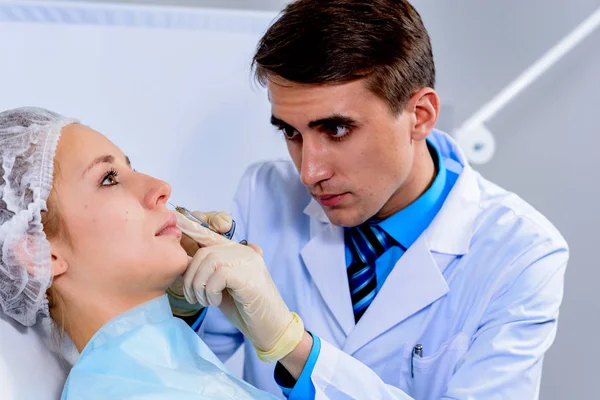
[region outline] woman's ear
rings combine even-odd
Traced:
[[[50,243],[51,251],[52,272],[53,278],[55,278],[65,273],[68,269],[68,264],[62,253],[57,245]]]
[[[43,246],[40,242],[40,240],[47,240],[31,235],[26,235],[17,242],[13,248],[13,253],[19,264],[20,265],[26,268],[29,274],[34,275],[37,273],[33,252]],[[63,251],[59,250],[59,246],[50,242],[51,263],[52,269],[52,274],[54,278],[63,274],[68,270],[68,263],[63,255]]]

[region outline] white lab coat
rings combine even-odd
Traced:
[[[307,329],[322,338],[322,348],[311,378],[319,398],[346,399],[532,399],[538,398],[543,356],[554,340],[568,254],[567,244],[556,229],[539,213],[521,199],[484,179],[468,165],[462,153],[448,135],[434,131],[430,138],[440,151],[447,168],[461,174],[433,222],[400,259],[360,322],[355,326],[347,281],[343,229],[330,223],[321,207],[309,197],[293,165],[287,161],[269,162],[251,166],[241,181],[235,200],[238,239],[244,238],[263,247],[265,261],[287,305],[302,317]],[[216,309],[210,309],[201,331],[206,342],[220,358],[228,359],[244,340]],[[244,378],[257,387],[282,395],[273,379],[274,364],[261,363],[250,344],[245,349]],[[423,357],[412,356],[415,344],[423,345]]]

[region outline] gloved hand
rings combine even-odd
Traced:
[[[211,228],[220,233],[227,233],[231,229],[233,220],[231,216],[224,212],[206,212],[194,211],[193,214],[208,224]],[[193,257],[199,248],[199,244],[188,236],[184,234],[180,242],[182,246],[190,257]]]
[[[183,318],[192,316],[198,314],[205,307],[195,301],[193,305],[185,299],[183,275],[177,279],[167,290],[167,293],[172,311],[175,316]],[[226,233],[231,229],[232,223],[232,217],[228,214],[224,212],[201,212],[195,211],[193,214],[210,225],[212,228],[221,233]],[[199,244],[195,241],[184,234],[180,242],[182,246],[186,251],[189,256],[194,256],[199,248]]]
[[[267,362],[277,361],[289,354],[301,341],[305,333],[303,322],[296,314],[291,312],[281,297],[267,269],[262,256],[262,251],[258,246],[252,245],[245,246],[231,241],[205,228],[181,215],[177,215],[179,228],[201,246],[192,259],[184,275],[184,291],[187,300],[192,303],[198,302],[202,306],[214,305],[252,342],[260,359]]]

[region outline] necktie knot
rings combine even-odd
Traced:
[[[349,246],[355,261],[360,261],[365,264],[372,264],[388,249],[393,245],[391,238],[385,232],[382,228],[377,225],[363,224],[358,226],[348,229],[346,233],[346,240]]]

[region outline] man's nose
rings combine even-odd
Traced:
[[[331,159],[329,161],[327,152],[317,138],[304,138],[302,148],[302,159],[300,173],[302,183],[306,186],[313,186],[332,177]]]

